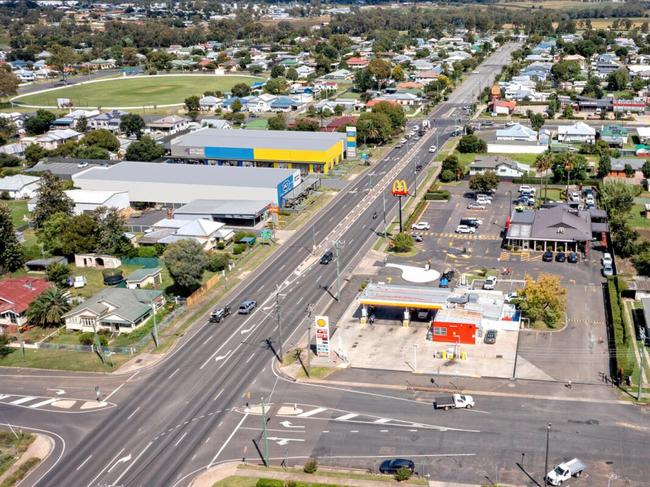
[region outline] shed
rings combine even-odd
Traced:
[[[148,268],[138,269],[126,277],[126,287],[129,289],[136,289],[148,287],[159,288],[162,282],[162,269],[158,267],[154,268]]]
[[[432,324],[432,341],[468,344],[476,344],[477,329],[480,327],[482,316],[481,312],[476,311],[470,311],[462,309],[441,309],[437,311]]]
[[[75,265],[80,268],[89,268],[112,269],[120,267],[122,265],[120,258],[108,255],[88,254],[75,254]]]

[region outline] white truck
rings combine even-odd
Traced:
[[[464,408],[471,409],[475,404],[473,397],[469,395],[457,394],[452,395],[436,397],[433,404],[436,409],[441,409],[448,410],[452,408]]]
[[[580,459],[575,458],[573,459],[559,464],[551,471],[547,473],[546,479],[550,485],[557,486],[561,485],[565,481],[573,477],[580,477],[582,473],[586,468],[586,466]]]

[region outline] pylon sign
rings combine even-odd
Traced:
[[[318,356],[329,356],[330,350],[330,334],[329,321],[328,316],[315,316],[316,349]]]
[[[392,196],[408,196],[408,186],[406,180],[402,179],[397,179],[393,181],[392,188]]]

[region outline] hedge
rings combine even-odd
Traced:
[[[426,193],[424,197],[424,200],[449,200],[451,195],[449,191],[445,190],[439,190],[437,191],[431,191]]]
[[[617,371],[622,369],[624,375],[632,375],[635,365],[631,337],[628,335],[623,316],[623,307],[620,298],[618,278],[615,276],[608,278],[607,287],[608,285],[608,297],[613,336],[615,348],[615,355]]]
[[[256,487],[339,487],[338,484],[328,484],[308,482],[292,481],[285,481],[274,479],[266,479],[262,478],[257,481]]]
[[[427,204],[426,201],[419,201],[413,211],[404,224],[404,228],[410,228],[412,224],[416,223],[425,209]]]
[[[545,178],[539,177],[534,177],[527,176],[519,178],[513,178],[512,180],[513,184],[537,184],[537,185],[545,183]],[[581,183],[583,186],[588,185],[592,186],[596,186],[600,184],[602,180],[596,179],[587,179]],[[561,182],[555,183],[548,177],[548,184],[564,184],[567,182]],[[575,181],[572,182],[575,183]]]

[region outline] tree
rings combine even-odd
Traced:
[[[367,70],[375,77],[380,88],[389,77],[390,79],[391,71],[391,66],[389,62],[378,58],[374,58],[369,62]]]
[[[568,104],[564,107],[562,114],[562,117],[567,119],[571,119],[574,117],[572,105]]]
[[[46,110],[39,109],[34,116],[28,118],[24,123],[24,127],[29,135],[39,135],[44,133],[49,130],[50,127],[56,118],[54,114]]]
[[[40,229],[47,220],[53,215],[57,213],[62,213],[66,215],[71,216],[73,212],[74,203],[64,192],[64,183],[48,171],[41,176],[41,183],[36,192],[36,196],[37,202],[32,217],[33,223],[36,229]]]
[[[294,81],[298,80],[299,76],[299,75],[297,71],[294,67],[290,67],[286,72],[286,79]]]
[[[243,97],[250,95],[251,91],[250,86],[244,83],[238,83],[233,86],[231,90],[232,96],[240,98]]]
[[[29,163],[33,165],[39,162],[43,158],[47,156],[47,150],[41,146],[37,144],[32,143],[25,148],[24,154],[25,158]]]
[[[535,327],[544,327],[555,328],[560,325],[564,316],[566,304],[566,289],[561,286],[559,276],[549,274],[541,273],[536,281],[529,275],[525,275],[525,286],[520,293],[521,300],[520,307],[524,316],[528,318]]]
[[[639,233],[635,230],[631,228],[624,215],[619,215],[617,214],[609,219],[612,244],[613,248],[617,255],[624,258],[630,257],[636,253],[637,247],[636,241],[639,237]]]
[[[286,79],[282,78],[272,78],[267,81],[264,86],[264,91],[270,94],[277,95],[286,93],[288,89],[288,85]]]
[[[65,71],[67,67],[73,64],[77,61],[78,57],[75,51],[71,47],[55,44],[49,48],[50,55],[47,60],[48,64],[52,66],[61,73],[63,78],[65,79]]]
[[[144,119],[140,115],[136,114],[129,113],[121,116],[120,126],[120,130],[128,136],[135,136],[139,140],[146,125]]]
[[[22,163],[21,159],[18,157],[10,154],[0,153],[0,168],[15,167],[19,167]]]
[[[277,64],[273,66],[273,67],[270,74],[271,78],[276,78],[283,77],[285,74],[286,69],[284,65],[280,64]]]
[[[358,139],[363,140],[364,144],[369,143],[383,143],[389,141],[393,130],[390,118],[385,113],[373,113],[363,112],[357,121],[356,126]]]
[[[285,117],[283,113],[278,113],[272,117],[268,121],[268,130],[287,130],[287,125]]]
[[[186,98],[185,97],[184,103],[187,111],[190,112],[198,112],[200,109],[200,100],[199,96],[195,95],[193,95]]]
[[[487,152],[487,143],[473,134],[469,134],[471,135],[466,135],[461,138],[458,144],[458,151],[461,153],[483,153]]]
[[[373,88],[375,81],[373,76],[367,68],[356,70],[354,78],[354,83],[355,89],[359,92],[364,92]]]
[[[241,111],[242,107],[242,104],[240,100],[239,99],[235,99],[231,105],[231,109],[233,113],[237,113]]]
[[[52,283],[61,288],[66,287],[68,278],[70,277],[70,269],[68,265],[61,263],[54,263],[46,266],[46,276],[48,281]]]
[[[641,169],[642,172],[645,179],[646,177],[646,179],[650,178],[650,161],[646,160],[643,165]]]
[[[499,179],[495,172],[491,171],[486,172],[481,174],[476,174],[470,178],[469,183],[469,188],[473,191],[480,193],[488,193],[497,188],[499,183]]]
[[[608,85],[608,89],[612,91],[619,91],[624,90],[627,86],[629,82],[629,75],[626,69],[620,69],[609,74],[607,78]]]
[[[147,56],[147,66],[150,71],[168,71],[172,69],[171,61],[175,58],[173,56],[165,51],[159,50],[150,52]]]
[[[412,236],[406,232],[401,232],[394,236],[391,242],[391,249],[395,252],[406,252],[410,251],[413,247],[414,243]]]
[[[88,126],[88,121],[86,117],[82,116],[77,119],[77,121],[75,127],[78,132],[83,133],[87,130]]]
[[[159,158],[165,153],[165,149],[156,143],[155,140],[146,135],[141,137],[141,139],[130,144],[126,152],[126,159],[132,161],[138,161],[149,162]]]
[[[293,130],[298,131],[311,132],[315,132],[320,130],[320,125],[319,121],[307,117],[303,117],[296,120],[293,126]]]
[[[110,159],[110,155],[108,151],[102,147],[96,146],[76,145],[73,149],[69,156],[82,159],[87,159],[106,160]]]
[[[108,150],[106,151],[114,152],[118,151],[120,147],[120,143],[116,136],[107,129],[95,129],[85,135],[81,141],[82,144],[88,146],[96,146]]]
[[[551,67],[551,72],[557,81],[561,82],[573,80],[579,73],[580,75],[581,67],[577,61],[560,61]]]
[[[23,263],[22,247],[18,241],[12,220],[11,212],[7,205],[0,203],[0,271],[5,272],[12,272],[20,268]]]
[[[61,251],[63,255],[70,256],[80,253],[87,253],[94,252],[97,248],[97,240],[100,229],[95,219],[90,214],[81,214],[70,218],[66,227],[63,232],[62,239],[62,246]]]
[[[530,110],[529,110],[527,115],[530,121],[533,130],[538,131],[541,129],[545,122],[543,115],[538,113],[534,113]]]
[[[198,287],[201,283],[202,275],[208,264],[208,261],[202,246],[196,241],[192,239],[187,239],[169,244],[162,256],[164,261],[175,284],[181,288],[189,290]]]
[[[373,106],[372,111],[374,113],[382,113],[387,115],[391,122],[391,125],[394,130],[400,129],[405,125],[406,117],[402,108],[400,105],[392,103],[386,101],[382,101]]]
[[[441,167],[440,179],[444,182],[448,182],[461,179],[464,175],[464,170],[456,154],[449,154],[443,161]]]
[[[600,201],[603,207],[608,213],[611,218],[622,217],[629,213],[633,207],[634,203],[634,199],[638,194],[641,189],[621,181],[608,181],[601,186],[600,195]]]
[[[631,164],[627,163],[624,166],[624,172],[626,176],[626,177],[630,178],[634,176],[635,171]]]
[[[60,326],[62,322],[63,315],[72,308],[68,300],[67,291],[54,286],[48,288],[35,300],[29,306],[27,312],[27,317],[30,323],[43,327]]]
[[[544,202],[547,198],[547,192],[548,172],[553,165],[553,158],[550,152],[545,152],[537,157],[534,164],[535,169],[540,173],[544,175]]]
[[[602,154],[599,160],[597,173],[599,177],[603,178],[609,174],[611,170],[611,160],[608,154]],[[646,161],[647,165],[650,161]]]
[[[646,277],[650,276],[650,248],[645,248],[637,255],[633,258],[633,262],[636,269],[639,274]]]
[[[4,98],[14,96],[16,95],[19,85],[19,81],[17,77],[11,72],[5,71],[7,70],[0,69],[0,97]]]
[[[108,208],[103,206],[97,208],[92,212],[92,216],[96,222],[98,229],[95,252],[121,256],[128,254],[132,247],[130,242],[125,235],[126,230],[124,226],[125,219],[116,208]]]

